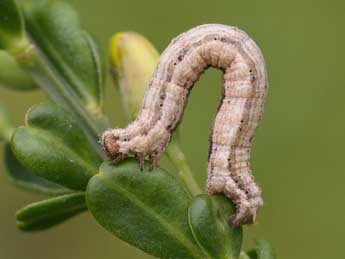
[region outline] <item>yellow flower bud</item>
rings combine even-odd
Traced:
[[[119,87],[125,109],[128,115],[131,120],[135,119],[141,105],[145,90],[156,66],[159,56],[159,54],[152,44],[143,36],[134,32],[122,32],[114,35],[110,43],[110,62],[115,72],[114,77],[115,81]]]

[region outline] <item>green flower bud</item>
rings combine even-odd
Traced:
[[[134,32],[122,32],[114,35],[110,43],[110,61],[113,68],[116,73],[114,78],[120,89],[120,91],[126,112],[131,120],[135,119],[137,114],[140,109],[145,90],[156,66],[159,56],[159,54],[152,44],[143,36]]]

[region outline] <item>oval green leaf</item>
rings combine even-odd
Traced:
[[[94,150],[73,116],[51,102],[46,102],[32,108],[26,116],[27,126],[18,128],[14,132],[11,143],[12,149],[18,160],[31,172],[36,175],[71,189],[84,190],[90,178],[98,172],[98,167],[101,162],[99,157],[95,150]]]
[[[9,144],[6,144],[5,147],[4,157],[4,161],[6,169],[6,173],[9,178],[12,182],[14,184],[19,187],[32,191],[34,191],[49,195],[57,195],[66,194],[72,192],[71,190],[64,187],[55,183],[49,181],[41,177],[36,176],[31,173],[24,167],[20,163],[14,155]]]
[[[272,247],[271,247],[270,243],[264,240],[258,240],[256,243],[256,244],[255,248],[247,252],[247,253],[250,258],[251,259],[275,259],[276,257]]]
[[[190,201],[190,197],[183,187],[176,179],[161,169],[156,169],[152,171],[148,171],[149,166],[147,163],[143,172],[140,171],[137,161],[133,159],[128,159],[117,165],[113,166],[106,162],[102,164],[99,174],[91,178],[86,193],[87,206],[98,222],[106,229],[118,237],[132,245],[148,253],[160,258],[207,258],[200,250],[193,238],[188,225],[187,209]]]
[[[31,204],[21,209],[16,213],[17,225],[18,228],[24,231],[34,231],[46,229],[61,223],[71,217],[87,209],[85,202],[85,195],[82,191],[82,193],[75,193],[52,198]]]
[[[13,57],[6,52],[4,51],[0,51],[0,86],[1,86],[16,90],[29,90],[37,88],[36,84],[34,82],[21,68]]]
[[[101,63],[101,54],[95,46],[93,41],[90,41],[90,37],[86,36],[81,27],[78,16],[72,7],[66,1],[46,0],[31,0],[23,2],[24,15],[27,26],[27,31],[35,43],[43,52],[49,61],[64,79],[69,83],[72,88],[81,99],[90,112],[99,113],[100,105],[102,101],[103,81],[101,78],[103,75]]]
[[[103,51],[100,47],[99,42],[91,35],[86,31],[83,31],[83,35],[89,47],[94,63],[95,70],[97,74],[98,85],[101,91],[99,92],[100,98],[100,102],[104,101],[103,100],[103,96],[101,96],[105,93],[103,92],[103,88],[105,85],[107,66],[105,59],[105,56]]]
[[[230,200],[220,195],[216,195],[209,197],[206,195],[200,195],[194,198],[189,208],[189,221],[192,232],[200,247],[210,258],[219,259],[223,259],[238,258],[240,252],[242,240],[242,228],[233,229],[229,226],[228,221],[229,217],[236,211]]]

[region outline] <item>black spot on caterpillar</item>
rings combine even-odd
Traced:
[[[207,192],[210,195],[217,193],[222,193],[232,200],[236,206],[236,214],[231,217],[230,222],[234,227],[254,222],[259,208],[263,205],[260,188],[255,184],[249,165],[251,144],[254,134],[262,115],[264,102],[267,92],[267,80],[265,64],[260,50],[252,39],[244,32],[234,27],[215,24],[206,24],[194,28],[176,37],[161,55],[152,79],[146,91],[141,109],[135,121],[123,129],[112,129],[105,132],[102,137],[102,142],[105,152],[116,162],[132,154],[138,158],[142,167],[144,158],[148,156],[153,168],[170,141],[172,133],[182,118],[187,98],[194,84],[202,73],[210,66],[224,71],[221,102],[211,129],[208,163]]]

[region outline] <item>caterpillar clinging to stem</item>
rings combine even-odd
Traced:
[[[138,158],[142,168],[145,156],[149,158],[153,168],[156,164],[171,138],[172,133],[176,128],[181,120],[188,96],[194,84],[205,70],[211,66],[223,71],[221,102],[218,109],[212,128],[210,137],[207,173],[207,193],[211,195],[217,193],[222,193],[232,200],[236,206],[236,212],[229,221],[234,227],[254,222],[258,210],[262,205],[261,191],[254,181],[249,165],[251,145],[255,131],[261,118],[268,85],[265,64],[260,50],[252,39],[244,32],[234,27],[215,24],[206,24],[194,28],[176,37],[161,55],[152,79],[147,88],[141,109],[135,121],[130,124],[124,129],[111,129],[103,133],[102,144],[108,155],[116,162],[121,160],[132,154]]]

